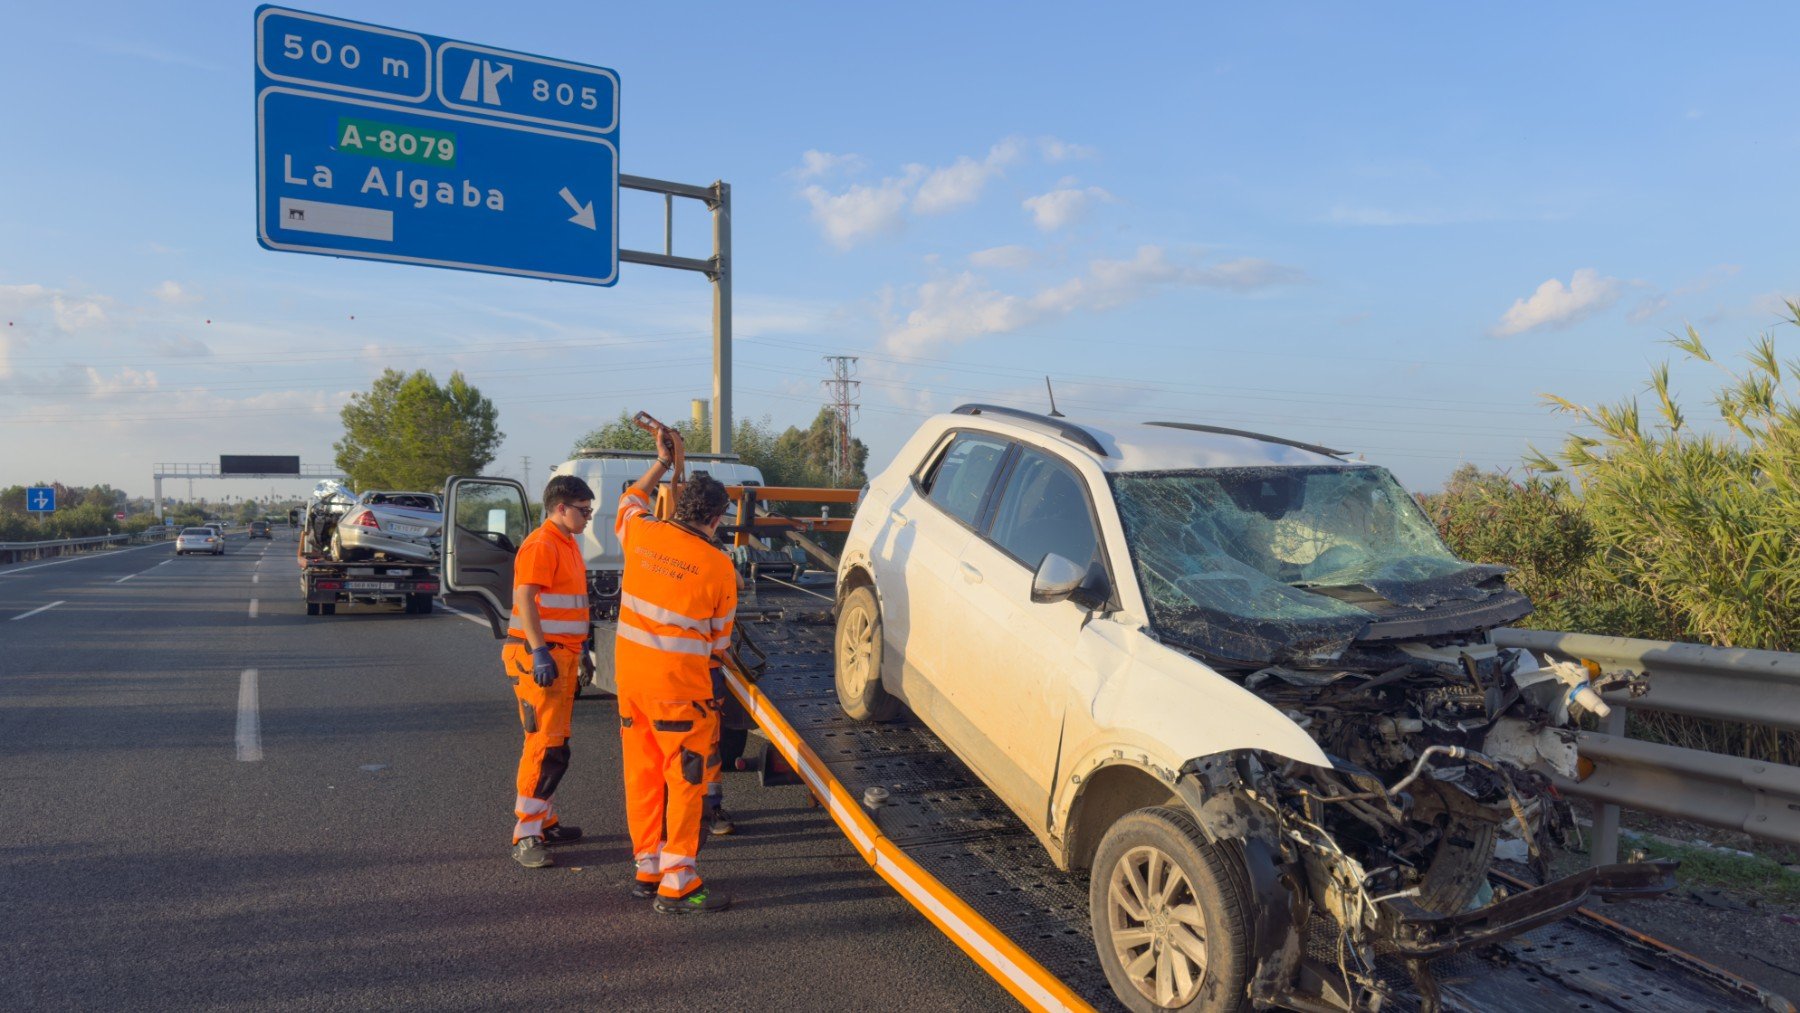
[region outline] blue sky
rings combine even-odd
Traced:
[[[1773,328],[1789,358],[1796,340],[1779,328],[1782,300],[1800,296],[1793,167],[1799,135],[1791,71],[1776,41],[1795,36],[1800,12],[1787,5],[997,5],[613,5],[333,2],[303,9],[614,68],[622,80],[621,168],[629,174],[734,186],[738,414],[803,425],[819,408],[827,354],[859,355],[860,435],[883,464],[922,416],[973,399],[1042,408],[1042,375],[1052,376],[1064,412],[1120,422],[1171,417],[1260,430],[1361,451],[1416,489],[1434,489],[1459,462],[1514,468],[1529,444],[1555,446],[1566,426],[1539,401],[1549,391],[1589,403],[1637,393],[1669,333],[1692,322],[1724,359]],[[499,405],[507,439],[493,472],[542,476],[582,432],[628,408],[678,418],[710,390],[709,291],[699,276],[626,264],[613,289],[264,251],[255,241],[252,3],[44,4],[12,12],[0,49],[0,383],[0,485],[51,479],[148,493],[153,462],[214,460],[220,453],[290,453],[328,464],[340,405],[386,367],[464,372]],[[660,249],[661,202],[629,193],[620,201],[624,246]],[[698,206],[677,207],[676,253],[706,256],[710,226]],[[1717,373],[1678,361],[1675,385],[1699,418]],[[195,493],[267,493],[220,483]]]

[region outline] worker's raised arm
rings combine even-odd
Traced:
[[[654,493],[663,476],[674,462],[674,441],[680,437],[668,428],[659,428],[656,433],[658,459],[650,463],[641,477],[626,490],[620,502],[615,524],[615,533],[623,540],[627,522],[635,517],[651,513]]]

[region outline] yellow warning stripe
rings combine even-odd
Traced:
[[[1094,1009],[883,835],[875,823],[755,685],[748,680],[734,662],[727,661],[726,682],[772,742],[804,780],[872,868],[1028,1009],[1047,1011],[1090,1011]]]

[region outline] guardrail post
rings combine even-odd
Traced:
[[[1620,809],[1616,804],[1602,803],[1596,807],[1593,828],[1593,837],[1590,847],[1590,861],[1595,867],[1617,863],[1619,854],[1619,827]],[[1601,731],[1607,735],[1623,738],[1626,734],[1627,709],[1620,705],[1614,705],[1610,713],[1601,721]]]

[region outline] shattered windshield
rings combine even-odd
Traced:
[[[1341,648],[1374,617],[1363,599],[1408,606],[1427,606],[1445,598],[1483,598],[1472,586],[1503,571],[1459,561],[1443,544],[1426,516],[1384,468],[1348,466],[1219,469],[1114,475],[1111,480],[1136,572],[1148,601],[1152,624],[1221,658],[1266,661],[1275,656]]]

